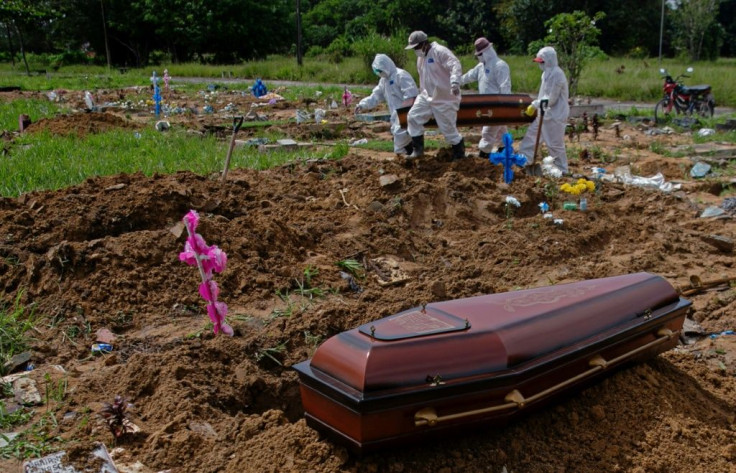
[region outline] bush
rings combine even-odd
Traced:
[[[406,44],[406,40],[408,33],[401,31],[393,33],[391,37],[385,37],[373,32],[366,36],[355,41],[352,46],[353,52],[360,58],[370,71],[376,54],[381,53],[385,54],[390,57],[398,68],[406,68],[408,54],[404,48]]]

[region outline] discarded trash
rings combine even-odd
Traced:
[[[366,144],[368,143],[368,140],[365,138],[361,138],[363,139],[358,139],[352,140],[349,142],[349,146],[354,146]]]
[[[724,199],[724,200],[721,204],[721,208],[727,211],[732,212],[736,212],[736,197],[729,197]]]
[[[85,91],[84,96],[84,100],[88,110],[92,111],[95,110],[95,107],[92,95],[89,91]]]
[[[324,109],[315,109],[314,116],[316,124],[317,123],[321,123],[324,119],[326,113]]]
[[[557,218],[553,220],[553,222],[555,225],[559,225],[559,226],[563,225],[564,221],[564,220],[560,218]]]
[[[653,176],[648,178],[632,175],[629,166],[621,166],[614,171],[613,175],[607,174],[601,176],[601,181],[619,182],[628,185],[633,185],[646,188],[653,188],[658,189],[664,192],[669,192],[674,190],[678,190],[681,188],[681,184],[674,184],[666,182],[662,173],[658,173]]]
[[[548,219],[554,219],[554,215],[550,212],[547,212],[543,214],[543,218]]]
[[[212,114],[214,111],[213,107],[210,105],[208,104],[203,107],[204,112],[208,114]]]
[[[564,202],[563,205],[563,210],[577,210],[578,208],[578,204],[574,202]]]
[[[717,334],[712,334],[709,336],[711,339],[715,339],[721,336],[730,335],[735,335],[736,333],[732,330],[728,330]]]
[[[703,137],[714,135],[717,132],[713,129],[707,128],[703,128],[698,131],[698,136]]]
[[[109,353],[113,351],[113,346],[110,344],[100,343],[96,343],[92,345],[91,349],[92,353]]]
[[[548,177],[559,178],[563,176],[562,170],[554,163],[554,157],[550,156],[546,156],[542,161],[541,167],[543,175]]]
[[[62,458],[67,455],[65,451],[61,451],[39,458],[28,460],[23,465],[23,473],[81,473],[81,471],[70,463],[69,458]],[[94,470],[89,470],[85,467],[84,471],[92,471],[95,473],[118,473],[119,471],[109,454],[103,443],[96,443],[94,450],[88,452],[88,458],[80,457],[85,461],[95,465]]]
[[[690,172],[691,177],[696,178],[701,178],[706,176],[710,172],[711,168],[709,164],[702,162],[697,162],[693,167]]]
[[[253,138],[246,141],[245,144],[249,146],[257,146],[269,143],[269,139],[264,137],[260,137],[262,138]]]
[[[136,133],[135,131],[134,136],[136,139],[140,139],[142,137],[141,133],[137,132]]]
[[[600,180],[605,173],[606,175],[606,171],[604,168],[598,167],[593,167],[591,170],[592,174],[591,176],[593,179]]]
[[[170,129],[170,123],[167,121],[162,121],[164,120],[156,122],[155,127],[157,131],[161,132],[166,131]]]
[[[46,94],[46,95],[49,100],[53,102],[56,101],[57,101],[58,97],[57,93],[55,91],[51,91]]]
[[[520,202],[514,197],[509,195],[507,197],[506,195],[505,201],[506,203],[514,206],[517,207],[517,208],[521,206]]]
[[[538,204],[539,207],[541,212],[544,214],[548,212],[549,208],[549,204],[546,202],[542,202]]]
[[[340,271],[340,274],[341,278],[347,281],[352,291],[358,293],[362,292],[363,290],[356,282],[353,276],[343,271]]]
[[[311,115],[307,112],[302,110],[297,110],[296,113],[296,118],[297,124],[300,124],[309,120]]]
[[[581,211],[587,211],[587,199],[585,198],[581,198],[580,200],[579,207]]]
[[[717,217],[727,214],[726,213],[724,209],[714,206],[709,206],[701,213],[700,218],[704,218]]]

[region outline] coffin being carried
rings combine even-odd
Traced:
[[[524,112],[532,102],[532,98],[528,95],[522,94],[469,94],[462,96],[456,122],[458,127],[468,126],[519,125],[525,125],[530,123],[535,119],[536,114],[530,117]],[[399,121],[402,127],[407,128],[407,115],[414,102],[414,97],[403,102],[397,110]],[[437,124],[433,118],[424,127],[436,128]]]
[[[299,374],[302,401],[308,424],[350,447],[359,454],[482,423],[501,426],[515,416],[596,381],[627,362],[651,357],[676,346],[690,302],[682,298],[665,279],[647,272],[567,284],[433,303],[383,318],[329,338],[316,351],[312,359],[294,366]]]

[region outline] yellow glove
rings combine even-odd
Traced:
[[[534,116],[536,112],[536,108],[532,105],[530,105],[526,108],[525,113],[526,115],[530,117]]]

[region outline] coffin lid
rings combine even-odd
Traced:
[[[310,363],[312,368],[364,393],[422,385],[432,381],[443,382],[508,370],[552,352],[559,351],[604,332],[638,323],[642,317],[679,302],[679,296],[672,286],[661,277],[646,272],[627,275],[433,303],[380,319],[331,337],[317,349]]]

